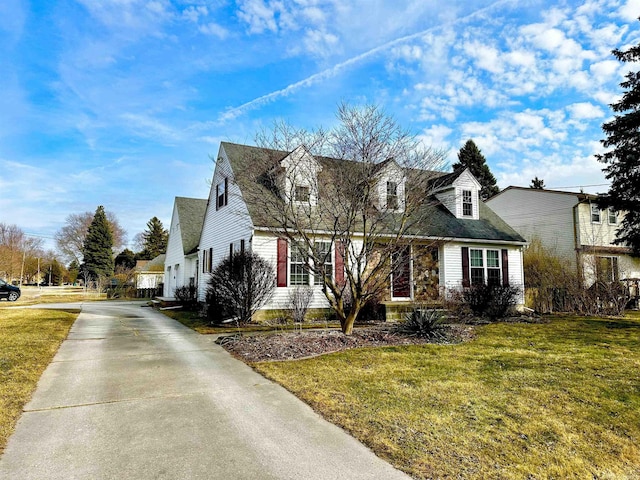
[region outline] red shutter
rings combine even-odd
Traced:
[[[335,244],[335,280],[337,285],[341,286],[345,284],[344,275],[344,244],[338,240]]]
[[[470,285],[469,257],[469,247],[462,247],[462,287],[469,287]]]
[[[287,287],[287,262],[288,254],[287,250],[288,244],[286,238],[278,238],[277,243],[277,287]]]
[[[508,250],[506,249],[502,249],[501,253],[502,259],[502,282],[503,286],[509,286],[509,279],[508,256]]]

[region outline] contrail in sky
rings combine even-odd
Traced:
[[[499,0],[488,6],[478,10],[468,15],[440,25],[428,28],[428,29],[393,40],[360,54],[323,71],[312,75],[304,79],[289,85],[284,88],[262,96],[236,107],[229,109],[219,116],[219,122],[223,123],[229,120],[234,119],[248,111],[257,108],[278,98],[286,96],[304,87],[310,86],[322,80],[335,76],[346,68],[392,47],[401,44],[437,30],[461,22],[465,22],[501,6],[505,6],[509,4],[517,3],[517,0]]]

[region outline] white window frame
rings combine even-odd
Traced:
[[[591,206],[591,223],[597,224],[601,224],[601,219],[602,213],[600,209],[597,204],[590,204]]]
[[[502,261],[501,254],[499,249],[483,248],[469,248],[469,281],[471,286],[483,284],[484,285],[488,284],[489,280],[489,272],[497,272],[497,285],[502,285]],[[482,270],[482,282],[475,281],[474,283],[474,271]],[[489,252],[496,253],[496,258],[489,258]],[[474,259],[474,252],[480,252],[480,256],[478,258],[477,253]],[[494,263],[489,260],[498,260]]]
[[[333,242],[326,240],[318,240],[314,242],[315,257],[319,257],[319,252],[325,254],[325,260],[322,269],[325,275],[333,278],[334,274],[333,270],[334,268],[333,251],[334,253]],[[314,285],[323,285],[323,279],[320,273],[316,271],[313,277]],[[323,245],[326,247],[328,244],[328,251],[325,247],[323,250],[319,250],[319,245]]]
[[[397,210],[399,207],[399,197],[398,193],[399,187],[398,183],[393,181],[386,181],[386,208],[392,210]]]
[[[473,190],[463,189],[461,194],[462,212],[462,216],[467,217],[473,217],[473,207],[474,209],[473,200]],[[466,214],[465,210],[466,205],[469,209],[469,212]]]
[[[293,198],[294,202],[303,203],[309,203],[311,198],[311,187],[306,185],[295,184],[294,187]]]
[[[306,261],[304,258],[305,249],[301,246],[294,242],[290,242],[289,247],[289,257],[288,274],[289,286],[306,286],[310,285],[310,278],[308,265],[309,261],[309,257],[307,252]]]
[[[608,222],[609,225],[617,225],[618,223],[618,214],[617,210],[616,210],[611,207],[610,206],[607,210]]]

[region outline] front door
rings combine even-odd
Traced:
[[[392,298],[411,298],[410,275],[410,247],[406,247],[402,247],[392,254],[392,274],[391,278],[392,288]]]

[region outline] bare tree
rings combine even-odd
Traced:
[[[87,233],[90,225],[93,220],[95,212],[86,212],[78,214],[70,214],[66,219],[66,223],[55,235],[56,245],[59,251],[69,263],[74,260],[81,264],[83,260],[83,255],[82,253]],[[121,251],[123,246],[126,242],[126,233],[119,223],[115,215],[111,212],[106,211],[106,215],[113,239],[113,248],[114,254]]]
[[[17,225],[11,225],[0,222],[0,277],[11,280],[20,278],[21,282],[25,278],[34,278],[37,273],[37,268],[38,258],[44,255],[42,248],[43,240],[26,235]]]
[[[250,176],[253,180],[243,185],[260,184],[259,188],[242,188],[243,195],[261,207],[261,215],[274,234],[286,238],[293,251],[304,260],[304,269],[314,277],[340,321],[343,333],[350,334],[360,311],[367,303],[389,289],[389,279],[394,274],[397,279],[405,277],[403,269],[412,244],[428,245],[436,242],[423,234],[433,212],[429,194],[437,183],[443,163],[444,152],[424,147],[415,135],[400,127],[396,121],[375,106],[356,107],[343,103],[337,110],[338,125],[333,129],[312,131],[298,130],[278,122],[270,133],[261,132],[256,139],[260,146],[271,149],[269,155],[251,159],[246,170],[240,176]],[[335,257],[344,268],[328,269],[334,249],[338,252]]]

